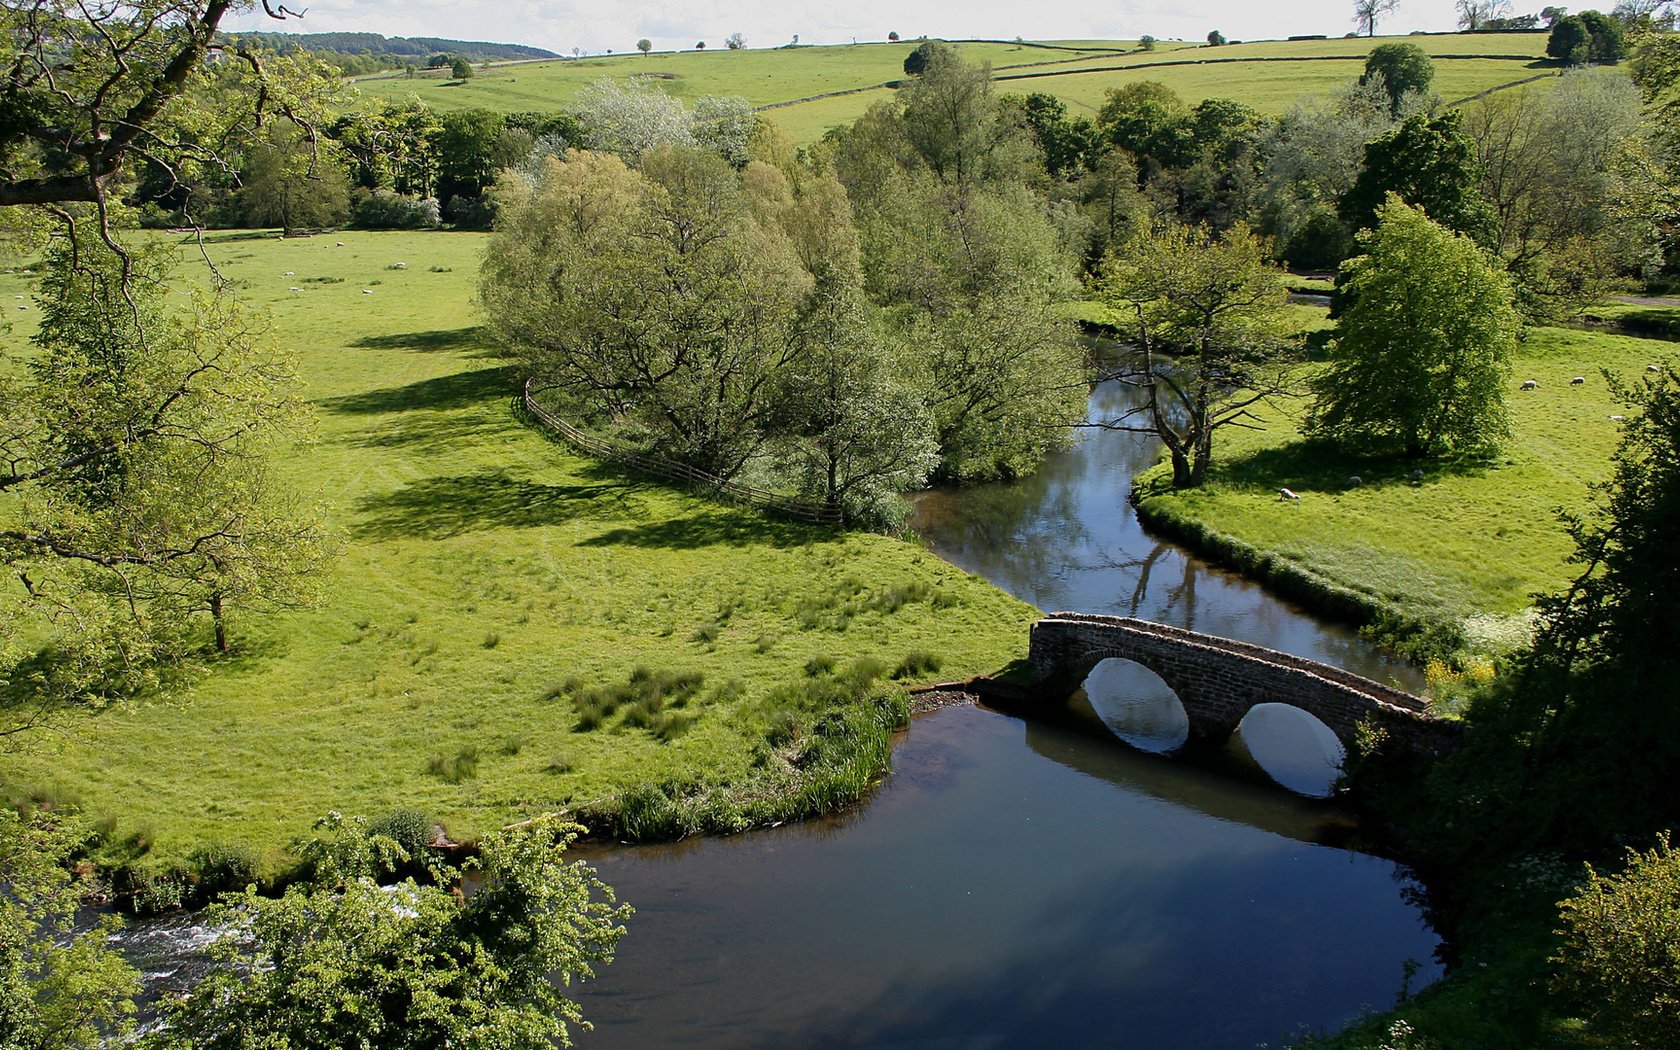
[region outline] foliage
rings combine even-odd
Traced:
[[[460,56],[456,56],[450,59],[449,64],[451,75],[456,81],[464,81],[471,78],[473,74],[473,69],[469,60]]]
[[[1343,282],[1350,302],[1338,320],[1328,366],[1313,382],[1316,398],[1306,431],[1311,435],[1396,449],[1410,456],[1438,455],[1446,451],[1485,452],[1510,434],[1504,396],[1519,325],[1507,279],[1469,239],[1451,232],[1395,197],[1378,212],[1378,228],[1362,237],[1365,254],[1347,264]]]
[[[1625,56],[1626,46],[1621,25],[1597,11],[1588,11],[1560,18],[1552,24],[1546,50],[1549,56],[1572,65],[1614,62]]]
[[[256,227],[279,226],[288,231],[299,228],[341,225],[349,216],[349,185],[339,150],[331,140],[313,142],[304,130],[290,121],[275,121],[249,153],[238,196],[245,224]]]
[[[1471,31],[1491,27],[1492,23],[1503,22],[1511,7],[1510,0],[1457,0],[1455,7],[1458,13],[1458,24],[1461,29]]]
[[[210,946],[215,967],[184,999],[165,1006],[166,1024],[147,1041],[150,1047],[420,1047],[440,1045],[486,1048],[570,1043],[570,1027],[590,1027],[561,988],[593,976],[593,967],[610,962],[629,912],[583,863],[564,863],[563,852],[583,829],[548,816],[485,836],[478,857],[461,868],[440,868],[425,885],[409,879],[387,888],[376,883],[374,875],[407,857],[393,840],[366,836],[360,823],[331,815],[316,825],[326,834],[303,849],[317,874],[313,885],[291,885],[280,898],[264,898],[251,889],[208,909],[207,921],[237,931]],[[449,887],[469,871],[483,882],[465,899]]]
[[[1630,1047],[1668,1047],[1680,1040],[1680,854],[1674,851],[1665,832],[1650,851],[1628,850],[1621,870],[1608,876],[1588,865],[1586,883],[1559,904],[1562,940],[1554,960],[1560,967],[1556,983],[1576,996],[1600,1031],[1623,1040]]]
[[[433,198],[421,199],[405,196],[385,188],[352,194],[353,221],[356,226],[369,229],[414,229],[433,228],[441,224],[441,214],[437,200]]]
[[[0,1050],[89,1050],[127,1039],[133,1032],[134,1001],[140,989],[140,974],[107,943],[121,922],[109,915],[90,928],[74,931],[74,920],[86,886],[70,876],[67,865],[91,838],[91,830],[76,818],[53,812],[38,812],[26,817],[11,808],[0,807],[0,884],[7,889],[0,897]]]
[[[1428,95],[1435,75],[1434,64],[1425,51],[1411,42],[1380,44],[1367,55],[1364,72],[1358,81],[1363,85],[1379,79],[1390,100],[1390,114],[1398,119],[1404,115],[1409,94]]]
[[[1492,238],[1492,212],[1479,193],[1480,176],[1475,148],[1462,129],[1462,115],[1455,111],[1434,118],[1420,112],[1406,119],[1390,133],[1368,144],[1358,177],[1338,204],[1340,219],[1354,230],[1370,229],[1378,220],[1378,212],[1391,193],[1454,232],[1467,234],[1480,243]]]
[[[1206,39],[1209,46],[1217,47],[1225,45],[1226,41],[1225,37],[1219,30],[1215,29],[1208,33]]]
[[[726,45],[729,50],[733,51],[744,50],[746,46],[746,41],[744,35],[739,32],[733,32],[726,39]]]
[[[1502,93],[1466,107],[1465,131],[1475,143],[1484,196],[1495,212],[1495,246],[1518,282],[1520,307],[1531,317],[1565,317],[1600,297],[1613,277],[1643,269],[1656,259],[1655,205],[1647,191],[1656,180],[1646,177],[1642,122],[1638,94],[1626,78],[1611,72],[1579,71],[1566,75],[1547,92]]]
[[[165,298],[171,262],[166,251],[133,251],[125,262],[96,245],[70,240],[53,247],[40,294],[41,317],[31,361],[0,386],[5,462],[0,488],[11,493],[0,534],[0,558],[16,576],[19,616],[32,623],[29,669],[14,668],[14,684],[45,705],[64,698],[106,698],[146,687],[191,648],[193,615],[209,611],[218,647],[226,648],[226,609],[283,607],[307,601],[328,544],[321,525],[273,480],[267,465],[272,441],[296,432],[303,414],[291,395],[292,363],[270,349],[263,329],[223,295],[193,295],[185,309],[171,309]]]
[[[611,151],[630,161],[659,146],[700,146],[713,150],[737,167],[744,166],[756,118],[750,106],[739,97],[700,96],[691,108],[642,79],[633,78],[626,85],[604,77],[580,92],[573,107],[585,131],[581,142],[592,149]]]
[[[637,41],[636,48],[646,54],[652,51],[652,41],[646,38],[642,38]]]
[[[1146,391],[1144,403],[1120,418],[1101,423],[1108,428],[1152,433],[1160,437],[1170,455],[1174,488],[1193,488],[1206,482],[1217,430],[1263,423],[1254,408],[1286,393],[1288,354],[1285,337],[1291,323],[1281,272],[1266,261],[1264,245],[1241,224],[1221,237],[1205,229],[1177,227],[1137,240],[1125,255],[1107,258],[1100,273],[1099,295],[1114,310],[1118,326],[1139,354],[1116,372],[1119,378]]]

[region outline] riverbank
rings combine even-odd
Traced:
[[[572,453],[513,415],[518,379],[497,362],[470,308],[482,234],[347,232],[332,238],[281,239],[248,231],[206,236],[209,253],[246,302],[271,312],[274,338],[295,352],[317,420],[314,442],[288,451],[276,472],[321,509],[343,545],[315,608],[256,617],[233,611],[233,654],[210,661],[171,698],[143,698],[102,711],[69,711],[21,752],[0,755],[0,797],[25,806],[77,806],[102,826],[98,862],[146,878],[180,879],[217,860],[270,877],[289,870],[294,840],[328,809],[372,818],[417,812],[462,842],[537,812],[574,811],[618,830],[625,798],[736,798],[742,806],[828,805],[840,785],[879,775],[902,687],[993,673],[1024,653],[1035,609],[905,540],[781,521],[707,501]],[[16,310],[7,343],[25,348],[36,310]],[[0,274],[0,293],[29,296],[29,277]]]
[[[1515,433],[1499,455],[1483,461],[1409,461],[1356,456],[1304,442],[1299,427],[1304,400],[1270,412],[1264,430],[1222,430],[1207,487],[1173,492],[1165,465],[1137,475],[1131,494],[1139,515],[1150,527],[1320,613],[1359,625],[1414,660],[1488,658],[1511,650],[1527,638],[1531,595],[1565,587],[1575,571],[1567,561],[1572,545],[1560,515],[1585,512],[1592,504],[1592,486],[1607,477],[1625,408],[1609,390],[1605,371],[1632,382],[1673,349],[1665,343],[1598,332],[1545,328],[1531,330],[1519,353],[1508,398]],[[1282,487],[1300,495],[1298,502],[1279,499]],[[1539,383],[1534,391],[1514,388],[1530,377]]]

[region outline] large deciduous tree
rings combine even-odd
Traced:
[[[1474,242],[1439,225],[1419,210],[1393,197],[1379,211],[1377,229],[1362,236],[1365,254],[1350,263],[1344,277],[1350,302],[1338,320],[1327,366],[1312,382],[1316,398],[1306,427],[1309,435],[1370,445],[1412,456],[1436,455],[1448,451],[1483,452],[1497,445],[1509,432],[1504,396],[1519,323],[1508,279]]]
[[[1480,176],[1475,147],[1462,130],[1462,115],[1453,111],[1434,118],[1420,112],[1408,118],[1388,134],[1366,145],[1359,175],[1339,203],[1339,216],[1354,231],[1373,227],[1379,210],[1390,193],[1419,208],[1435,222],[1487,244],[1493,238],[1493,213],[1480,193]]]
[[[1380,79],[1389,99],[1391,115],[1399,119],[1408,108],[1407,99],[1412,94],[1423,96],[1429,93],[1435,72],[1433,62],[1422,48],[1408,42],[1380,44],[1368,55],[1359,83],[1363,85]]]
[[[1375,28],[1379,19],[1393,13],[1399,7],[1399,0],[1354,0],[1354,13],[1353,22],[1369,37],[1374,36]]]
[[[1098,422],[1104,428],[1156,434],[1169,451],[1175,488],[1197,487],[1207,480],[1216,433],[1225,427],[1263,425],[1257,406],[1289,393],[1292,358],[1288,341],[1287,293],[1280,270],[1267,262],[1265,246],[1242,224],[1220,235],[1205,228],[1175,226],[1133,242],[1126,253],[1107,258],[1100,272],[1099,296],[1115,311],[1116,322],[1136,352],[1112,374],[1144,392],[1144,402],[1119,418]]]

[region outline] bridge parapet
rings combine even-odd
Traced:
[[[1372,724],[1410,748],[1437,755],[1455,746],[1462,732],[1459,724],[1430,717],[1426,699],[1323,663],[1241,642],[1132,618],[1056,612],[1033,625],[1029,661],[1039,681],[1072,683],[1082,680],[1098,662],[1113,657],[1131,660],[1154,671],[1173,689],[1184,706],[1193,740],[1221,741],[1234,732],[1250,708],[1271,701],[1295,706],[1319,718],[1346,746],[1352,743],[1361,724]]]

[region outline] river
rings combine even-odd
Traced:
[[[1247,1048],[1337,1026],[1439,976],[1432,934],[1397,864],[1347,849],[1352,821],[1335,803],[1304,796],[1326,791],[1338,753],[1333,740],[1284,709],[1259,712],[1225,754],[1190,763],[1154,755],[1181,740],[1182,711],[1158,678],[1132,664],[1104,663],[1070,703],[1028,720],[968,707],[918,717],[895,751],[892,774],[868,802],[840,819],[673,845],[591,851],[604,879],[639,908],[615,963],[578,995],[598,1030],[578,1038],[580,1047],[887,1046],[982,1047],[1014,1045]],[[922,494],[912,523],[935,552],[1046,610],[1126,613],[1255,642],[1414,687],[1416,676],[1342,628],[1326,624],[1144,533],[1126,499],[1132,473],[1156,461],[1151,439],[1094,429],[1027,481]],[[1108,384],[1092,392],[1091,419],[1112,418],[1130,393]],[[1260,767],[1301,794],[1267,784]]]
[[[963,706],[917,717],[894,753],[893,770],[867,802],[840,817],[718,839],[580,851],[636,910],[616,961],[573,992],[597,1030],[573,1034],[582,1049],[673,1047],[981,1047],[1035,1045],[1237,1050],[1336,1027],[1438,977],[1437,936],[1428,928],[1402,867],[1346,847],[1356,832],[1346,811],[1324,798],[1337,748],[1283,709],[1247,725],[1228,751],[1187,761],[1149,753],[1173,748],[1183,715],[1157,678],[1129,664],[1101,664],[1080,694],[1029,719]],[[1041,475],[1022,482],[923,495],[913,523],[934,551],[1043,608],[1125,613],[1252,641],[1413,686],[1409,673],[1357,639],[1145,535],[1125,499],[1132,472],[1155,461],[1151,442],[1133,435],[1088,430],[1075,448],[1050,457]],[[1092,394],[1093,419],[1116,413],[1127,392],[1103,386]],[[146,966],[159,974],[178,965],[152,936]],[[204,932],[176,920],[182,941]],[[1298,792],[1268,783],[1260,768]]]

